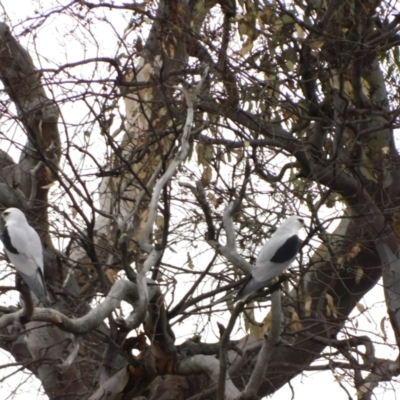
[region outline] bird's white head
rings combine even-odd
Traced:
[[[26,223],[27,221],[25,215],[22,211],[16,208],[8,208],[3,212],[2,217],[6,224],[11,223],[9,222]]]
[[[290,216],[280,225],[278,229],[279,233],[291,233],[295,234],[301,229],[305,226],[305,224],[304,219],[298,216]]]

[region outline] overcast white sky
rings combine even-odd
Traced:
[[[95,37],[87,39],[82,31],[73,33],[74,28],[66,17],[58,18],[57,23],[49,19],[38,32],[35,42],[35,47],[42,58],[38,59],[31,53],[36,63],[41,63],[42,67],[54,67],[54,63],[60,63],[71,62],[86,58],[104,55],[112,57],[117,53],[116,46],[116,38],[111,26],[104,25],[91,27]],[[294,393],[288,384],[274,395],[274,400],[287,400],[293,398],[297,400],[320,400],[322,395],[325,400],[348,399],[347,395],[335,380],[331,372],[311,372],[297,377],[291,383]],[[0,394],[1,400],[11,396],[16,400],[43,400],[47,398],[40,390],[40,382],[24,373],[18,373],[11,379],[1,380],[10,373],[13,369],[0,369]],[[355,310],[353,324],[357,320],[359,329],[368,332],[372,331],[377,335],[382,335],[380,323],[385,314],[384,302],[382,289],[378,286],[366,296],[362,303],[368,311],[356,318],[360,311]],[[30,0],[1,0],[0,4],[7,13],[8,23],[15,27],[16,32],[20,34],[27,25],[18,25],[29,16],[35,16],[35,3]],[[400,389],[398,382],[394,388],[383,388],[375,391],[377,400],[389,400],[396,399],[396,389]],[[128,15],[121,17],[116,12],[107,13],[107,19],[113,18],[114,26],[122,33],[127,23]],[[399,353],[397,349],[382,345],[377,345],[377,356],[395,359]],[[66,106],[62,108],[64,118],[79,122],[79,107]],[[336,377],[345,385],[352,398],[357,398],[351,382],[347,386],[342,376]],[[33,48],[32,35],[27,35],[20,38],[23,45],[28,45]],[[40,2],[45,10],[52,4],[53,0],[44,0]],[[184,331],[180,340],[184,340],[192,334],[189,327],[186,333]],[[0,359],[0,363],[4,364],[10,362],[5,353]],[[98,48],[94,45],[96,41],[101,44],[102,54],[98,53]],[[87,40],[91,40],[92,46],[81,46]],[[0,300],[3,303],[8,299],[3,295]],[[59,4],[66,4],[70,1],[58,1]],[[23,144],[26,139],[22,136],[20,139]],[[390,331],[386,321],[387,331]],[[18,386],[18,393],[14,392]],[[15,135],[21,134],[17,131]]]

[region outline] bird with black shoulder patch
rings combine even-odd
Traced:
[[[261,289],[270,285],[274,279],[280,275],[285,269],[289,267],[296,257],[300,249],[301,241],[298,235],[300,230],[305,226],[304,221],[300,216],[289,216],[278,228],[267,242],[263,245],[257,257],[255,266],[244,285],[236,296],[235,301],[241,300],[243,301],[251,294]]]
[[[16,208],[8,208],[3,212],[2,217],[5,223],[5,226],[1,236],[5,252],[19,274],[30,289],[44,305],[49,305],[49,301],[44,279],[44,274],[43,255],[41,241],[37,232],[29,225],[25,215],[22,211]]]

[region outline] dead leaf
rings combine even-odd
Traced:
[[[239,52],[240,55],[243,56],[244,56],[250,52],[253,46],[253,40],[250,38],[248,38],[244,44]]]
[[[302,324],[298,314],[294,309],[292,312],[292,318],[291,329],[293,333],[297,333],[298,332],[302,329]]]
[[[212,192],[208,192],[207,195],[207,197],[215,209],[218,205],[217,198],[215,196]]]
[[[344,262],[345,260],[343,256],[339,256],[337,260],[337,265],[339,269],[342,269],[344,265]]]
[[[271,312],[268,312],[268,313],[264,319],[263,322],[263,329],[264,333],[268,331],[270,328],[272,320],[272,316]]]
[[[118,274],[117,270],[111,269],[111,268],[107,270],[105,274],[110,282],[113,284],[118,280]]]
[[[252,334],[256,339],[261,340],[262,340],[264,335],[264,331],[263,326],[253,324],[250,319],[251,318],[254,322],[254,303],[250,302],[252,303],[249,303],[250,307],[249,308],[244,315],[244,321],[246,330]]]
[[[162,242],[164,231],[164,218],[162,215],[158,214],[156,217],[155,222],[154,237],[155,241],[159,242],[160,243]]]
[[[360,283],[361,280],[364,274],[363,269],[360,267],[358,267],[355,274],[355,281],[357,284]]]
[[[202,143],[198,143],[196,147],[196,151],[199,164],[205,167],[209,165],[210,161],[213,159],[214,151],[213,146],[209,145],[206,145]]]
[[[347,255],[346,257],[348,261],[354,258],[358,255],[361,250],[361,246],[359,244],[355,244],[351,249]]]
[[[384,155],[389,155],[390,151],[390,148],[387,146],[383,146],[381,150]]]
[[[340,382],[348,375],[345,373],[341,374],[338,374],[334,375],[336,381]]]
[[[248,25],[246,19],[242,18],[238,21],[238,32],[241,38],[245,35],[247,35],[248,31]]]
[[[381,319],[380,324],[380,328],[382,332],[384,340],[386,341],[387,339],[387,335],[385,325],[386,318],[385,316]]]
[[[325,41],[326,40],[320,39],[319,39],[312,41],[310,44],[310,48],[315,50],[318,49],[319,49],[324,45]]]
[[[359,303],[357,303],[356,306],[359,312],[362,313],[365,311],[365,306],[363,304]]]
[[[194,264],[189,252],[187,252],[187,260],[188,266],[192,271],[194,268]]]
[[[305,315],[306,317],[310,317],[312,312],[312,298],[310,294],[308,293],[306,293],[304,297],[305,297],[305,305],[304,303]]]
[[[334,300],[332,296],[330,294],[326,293],[327,305],[327,317],[332,316],[335,318],[337,318],[338,317],[337,310],[334,304]]]
[[[75,219],[78,213],[78,211],[75,206],[71,206],[72,214],[72,218]]]
[[[210,183],[212,179],[212,170],[210,166],[208,164],[206,167],[205,165],[201,178],[201,182],[203,186],[204,187],[206,188]]]

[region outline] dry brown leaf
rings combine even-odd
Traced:
[[[362,313],[365,311],[365,306],[363,304],[359,303],[357,303],[356,306],[359,312]]]
[[[203,186],[204,187],[206,188],[210,183],[212,179],[212,170],[210,166],[208,164],[206,167],[205,165],[201,178],[201,182]]]
[[[305,293],[305,297],[304,295],[305,301],[304,307],[305,311],[305,315],[306,317],[310,317],[311,316],[312,308],[312,298],[310,294],[309,293]]]
[[[105,274],[110,282],[113,284],[118,280],[118,274],[117,270],[116,270],[109,268],[105,273]]]
[[[215,209],[217,202],[217,200],[215,196],[212,192],[208,192],[207,195],[207,197],[210,202],[213,206]]]
[[[134,237],[133,239],[136,240],[140,237],[146,225],[149,215],[150,210],[151,209],[147,208],[141,213],[140,218],[140,222],[138,227],[135,232]]]
[[[250,38],[249,37],[243,45],[239,52],[240,55],[243,56],[244,56],[250,52],[253,46],[253,40]]]
[[[302,328],[302,323],[297,312],[293,310],[292,313],[292,319],[291,328],[292,332],[296,333],[300,331]]]
[[[161,242],[163,237],[164,229],[164,218],[163,216],[158,214],[156,217],[155,222],[155,226],[156,226],[154,230],[154,238],[157,242]]]
[[[340,382],[348,375],[344,373],[342,374],[338,374],[334,375],[335,380],[339,382]]]
[[[385,325],[386,318],[385,316],[381,319],[380,324],[380,329],[381,329],[385,342],[387,339],[387,335]]]
[[[342,269],[344,265],[345,260],[343,256],[339,256],[337,260],[337,265],[339,269]]]
[[[263,327],[255,325],[254,325],[250,323],[250,328],[249,330],[252,335],[258,340],[262,340],[264,336],[264,334]]]
[[[72,214],[72,218],[75,219],[78,213],[78,210],[75,208],[77,207],[71,206]]]
[[[204,167],[208,166],[213,157],[214,153],[214,151],[213,146],[209,145],[206,145],[202,143],[198,143],[196,147],[196,151],[198,159],[198,163]]]
[[[189,252],[187,252],[187,258],[188,266],[192,271],[194,268],[194,264]]]
[[[319,49],[324,45],[325,41],[326,40],[320,39],[319,39],[312,41],[310,44],[310,48],[315,50],[318,49]]]
[[[295,25],[295,29],[297,34],[297,36],[299,39],[303,39],[305,36],[305,32],[301,26],[296,23]]]
[[[246,330],[257,339],[259,340],[263,339],[264,333],[264,327],[262,326],[253,324],[250,319],[246,316],[246,313],[244,313],[244,321]],[[247,315],[254,321],[255,320],[254,315],[254,305],[253,303],[249,303],[250,307],[247,311]]]
[[[332,296],[330,294],[326,293],[327,305],[327,317],[332,316],[335,318],[337,318],[338,317],[337,312],[337,310],[334,304],[334,300]]]
[[[264,333],[268,331],[270,328],[272,320],[272,316],[271,312],[268,312],[268,313],[264,319],[263,322],[263,329]]]
[[[361,250],[361,246],[359,244],[355,244],[350,250],[347,255],[347,257],[346,257],[348,261],[354,258],[358,255]]]
[[[355,281],[357,284],[360,283],[361,280],[364,274],[364,272],[362,268],[360,267],[358,267],[355,274]]]
[[[244,18],[240,18],[242,19],[238,20],[238,32],[241,38],[245,35],[247,35],[248,31],[248,24],[246,19]]]

